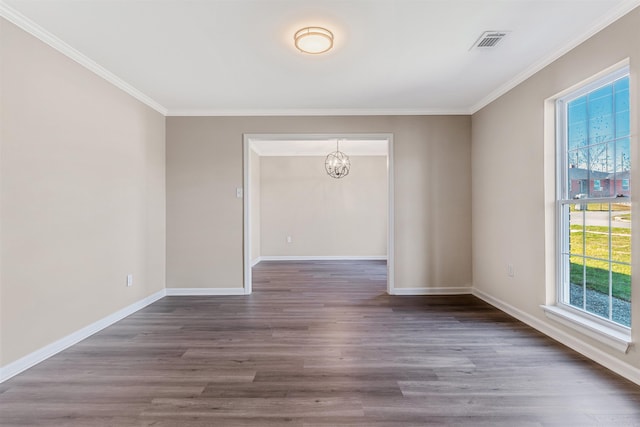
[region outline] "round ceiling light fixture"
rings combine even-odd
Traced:
[[[326,52],[332,48],[334,37],[332,32],[322,27],[306,27],[297,31],[294,36],[295,47],[302,52],[312,54],[318,54]]]

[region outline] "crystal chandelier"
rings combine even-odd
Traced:
[[[342,178],[348,175],[350,170],[350,161],[348,156],[344,153],[339,150],[339,140],[336,140],[336,151],[328,154],[325,160],[325,168],[328,175],[332,177],[337,179]]]

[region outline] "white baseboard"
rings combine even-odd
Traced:
[[[165,296],[165,290],[163,289],[114,313],[103,318],[89,325],[27,355],[5,366],[0,368],[0,383],[1,383],[30,368],[56,354],[81,341],[126,317],[149,305]]]
[[[260,256],[258,262],[265,261],[331,261],[364,260],[387,260],[387,256]]]
[[[472,294],[472,288],[468,286],[464,287],[431,287],[409,288],[400,288],[396,287],[391,291],[390,295],[404,296],[408,296],[415,295],[413,296],[424,295],[453,295]]]
[[[241,295],[245,295],[245,288],[166,288],[166,296],[222,296]]]
[[[640,385],[640,370],[609,354],[550,324],[539,319],[509,304],[473,287],[472,291],[473,295],[499,309],[548,336],[553,339],[587,357],[601,365],[637,384]]]

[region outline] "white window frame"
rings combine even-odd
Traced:
[[[629,76],[629,67],[626,65],[586,84],[564,96],[557,99],[555,104],[556,132],[556,273],[556,301],[555,305],[543,307],[547,316],[556,321],[580,331],[585,334],[625,353],[629,350],[631,342],[631,328],[564,303],[567,299],[568,287],[564,285],[569,282],[569,269],[564,265],[563,254],[568,252],[569,247],[568,234],[565,229],[569,224],[568,210],[563,209],[563,206],[576,203],[575,199],[569,199],[567,156],[568,133],[567,112],[567,105],[572,101],[599,88],[612,83],[621,78]],[[614,203],[620,199],[613,197],[596,198],[580,200],[580,203]],[[631,196],[624,199],[631,202]]]

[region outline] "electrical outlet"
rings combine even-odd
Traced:
[[[289,243],[292,243],[292,238],[291,236],[287,236],[286,240],[288,244]]]
[[[128,274],[127,277],[127,287],[129,287],[133,286],[133,274]]]
[[[514,267],[513,264],[508,264],[507,267],[507,275],[510,277],[514,277],[515,275]]]

